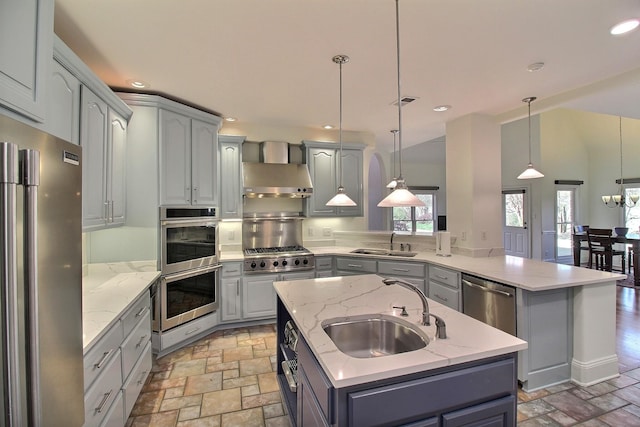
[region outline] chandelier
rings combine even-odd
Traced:
[[[628,199],[625,197],[624,186],[623,168],[622,166],[623,162],[622,147],[622,119],[620,115],[619,120],[619,129],[620,151],[620,185],[618,194],[608,195],[603,195],[602,200],[605,206],[613,208],[618,207],[634,207],[638,201],[640,197],[639,195],[630,195]]]

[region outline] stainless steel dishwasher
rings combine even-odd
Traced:
[[[463,309],[463,313],[485,323],[515,336],[516,334],[516,295],[515,288],[505,285],[476,277],[471,275],[463,274],[462,277]]]

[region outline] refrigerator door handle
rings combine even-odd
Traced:
[[[0,291],[1,303],[0,310],[2,327],[2,338],[0,342],[2,354],[0,358],[5,358],[5,363],[0,365],[3,370],[0,379],[4,378],[4,384],[0,384],[8,393],[0,404],[3,410],[3,425],[26,425],[26,420],[22,415],[19,357],[20,357],[18,340],[19,310],[17,290],[18,283],[17,268],[17,186],[19,182],[18,176],[18,146],[12,143],[0,142],[0,228],[0,242],[4,256],[0,260],[0,271],[3,287]]]
[[[29,348],[27,352],[28,385],[29,403],[29,425],[41,426],[40,395],[40,380],[39,363],[40,358],[39,343],[38,291],[37,238],[38,233],[37,224],[37,215],[38,187],[40,183],[40,153],[36,150],[20,150],[20,177],[21,183],[24,187],[24,264],[25,297],[27,306],[26,333],[26,341]]]

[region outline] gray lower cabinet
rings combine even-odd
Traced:
[[[426,267],[424,263],[410,262],[378,261],[378,274],[385,277],[395,277],[412,284],[416,286],[424,292],[427,293],[428,291],[426,283]]]
[[[254,274],[242,275],[242,262],[223,262],[220,282],[221,296],[220,309],[222,322],[236,322],[246,320],[268,319],[276,317],[276,294],[273,285],[273,281],[310,279],[315,277],[315,270],[274,274]]]
[[[340,388],[334,388],[302,336],[297,345],[298,386],[294,394],[288,386],[281,367],[281,362],[291,356],[287,349],[281,348],[278,354],[278,378],[291,421],[293,426],[383,426],[396,425],[441,427],[466,426],[515,426],[517,401],[516,354],[494,357],[454,366]],[[283,305],[278,303],[278,337],[282,335],[281,329],[290,318]]]
[[[151,304],[149,294],[145,292],[128,308],[106,332],[98,342],[85,351],[84,360],[85,404],[85,426],[123,426],[128,417],[151,369],[152,363],[151,332]]]
[[[333,256],[315,256],[315,278],[322,277],[334,277],[333,270]]]
[[[440,303],[458,311],[462,310],[461,276],[459,272],[441,267],[429,265],[429,270],[428,297]]]
[[[377,273],[377,265],[378,261],[371,259],[357,257],[335,256],[335,264],[336,276],[342,276],[364,274]]]

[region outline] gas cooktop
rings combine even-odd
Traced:
[[[299,245],[292,246],[261,248],[245,248],[244,273],[251,273],[253,272],[258,273],[262,272],[267,273],[296,271],[313,269],[315,265],[314,260],[314,255],[307,249]]]

